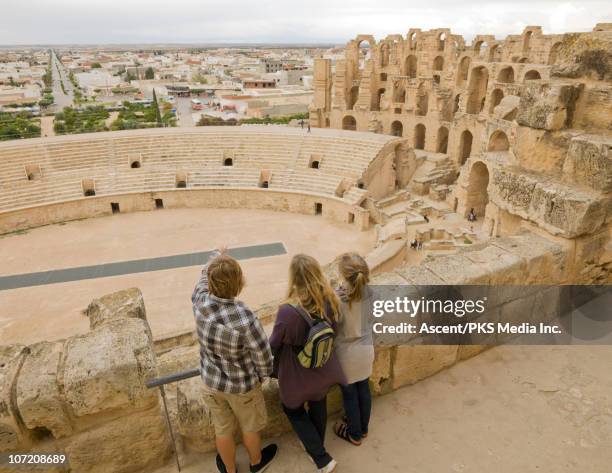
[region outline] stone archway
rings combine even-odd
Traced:
[[[461,135],[460,140],[459,155],[459,159],[460,165],[463,165],[470,156],[472,147],[473,137],[472,133],[468,130],[464,130]]]
[[[350,115],[348,115],[343,118],[342,125],[342,129],[347,130],[351,130],[355,131],[356,129],[356,121],[354,117]]]
[[[421,124],[417,124],[415,127],[414,134],[414,148],[417,149],[423,150],[425,146],[425,140],[426,130],[425,125]]]
[[[479,161],[474,163],[470,170],[468,182],[465,211],[466,216],[473,207],[476,216],[481,218],[485,216],[485,211],[489,200],[488,196],[489,172],[487,167],[483,162]]]
[[[414,55],[410,55],[406,58],[405,63],[405,75],[409,77],[410,78],[416,78],[417,76],[417,57]]]
[[[497,130],[490,136],[487,151],[493,152],[508,151],[510,146],[509,145],[509,141],[507,136],[502,130]]]
[[[439,127],[437,135],[437,143],[436,152],[446,154],[448,149],[448,139],[449,133],[448,128],[444,127]]]
[[[391,135],[395,136],[400,137],[403,135],[403,124],[399,121],[394,121],[391,125]]]
[[[480,66],[473,69],[470,74],[469,89],[469,93],[466,112],[470,114],[478,114],[482,110],[487,89],[488,81],[488,71],[484,66]]]

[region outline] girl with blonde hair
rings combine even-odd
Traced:
[[[274,358],[275,373],[278,377],[280,398],[285,413],[308,454],[315,464],[319,473],[329,473],[335,470],[337,463],[326,450],[324,445],[327,416],[326,397],[329,390],[333,385],[346,382],[334,351],[322,366],[314,368],[304,367],[298,359],[298,353],[306,344],[309,334],[310,326],[305,317],[309,317],[314,320],[323,319],[335,330],[338,318],[339,301],[316,260],[308,255],[298,254],[292,258],[289,270],[289,286],[286,302],[279,307],[270,342]]]
[[[339,318],[334,345],[335,351],[346,379],[346,384],[341,385],[345,415],[343,419],[335,424],[334,431],[337,436],[356,446],[361,445],[362,439],[367,436],[371,410],[371,395],[369,387],[369,378],[372,372],[374,357],[373,337],[369,322],[371,292],[369,286],[369,269],[365,260],[356,253],[342,254],[339,260],[339,272],[343,282],[337,290],[340,299],[339,310]]]

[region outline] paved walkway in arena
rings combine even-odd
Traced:
[[[51,284],[109,277],[202,265],[206,262],[212,251],[199,252],[134,260],[80,267],[5,276],[0,276],[0,291],[5,290]],[[287,253],[282,242],[234,248],[229,249],[228,254],[239,260],[262,257],[282,255]]]

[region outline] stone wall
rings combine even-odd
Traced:
[[[163,416],[157,389],[148,389],[143,385],[148,379],[198,367],[199,349],[194,336],[183,336],[171,343],[159,343],[156,357],[142,296],[138,289],[129,289],[95,299],[86,310],[90,325],[90,333],[53,343],[42,342],[28,347],[17,345],[0,347],[0,439],[0,451],[64,451],[69,455],[73,472],[147,472],[170,458],[169,430]],[[420,286],[474,284],[498,286],[511,285],[563,284],[576,280],[576,253],[572,249],[533,233],[521,233],[467,248],[456,254],[426,258],[420,266],[400,268],[374,276],[373,284],[409,286],[418,293]],[[377,346],[371,385],[374,395],[381,395],[426,378],[456,363],[479,353],[498,340],[487,339],[477,340],[480,346],[428,345],[428,340],[416,337],[408,346]],[[209,413],[202,401],[202,381],[196,377],[167,386],[168,409],[180,452],[214,450],[214,435]],[[505,319],[512,319],[514,312],[523,319],[527,308],[532,321],[546,320],[554,307],[555,294],[542,294],[536,291],[514,291],[510,288],[495,302]],[[273,436],[290,430],[280,406],[276,381],[267,379],[263,387],[270,420],[264,436]],[[257,312],[265,326],[273,323],[278,302],[264,305]],[[330,414],[341,410],[340,392],[334,388],[328,398]],[[328,268],[328,277],[334,278],[334,264]],[[604,282],[611,283],[609,267]]]
[[[0,234],[56,223],[86,218],[111,215],[111,202],[119,203],[121,212],[151,211],[156,208],[155,199],[162,199],[164,208],[243,208],[272,210],[308,214],[315,214],[315,203],[322,203],[322,216],[332,221],[345,223],[352,222],[358,230],[366,230],[370,224],[367,210],[349,203],[340,198],[324,196],[302,192],[280,191],[269,189],[248,189],[225,187],[217,189],[204,189],[174,190],[140,193],[132,193],[68,201],[4,212],[0,213]]]
[[[157,375],[157,363],[142,296],[138,289],[129,289],[94,300],[87,310],[91,330],[86,334],[55,342],[41,342],[28,347],[16,345],[0,347],[0,451],[66,452],[72,472],[122,472],[149,471],[169,459],[170,445],[166,422],[162,414],[158,392],[145,387],[143,382]]]

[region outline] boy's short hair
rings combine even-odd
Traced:
[[[216,258],[209,264],[208,268],[209,290],[214,296],[225,299],[231,299],[235,297],[240,293],[244,286],[244,277],[240,265],[233,257],[226,255],[221,255]]]

